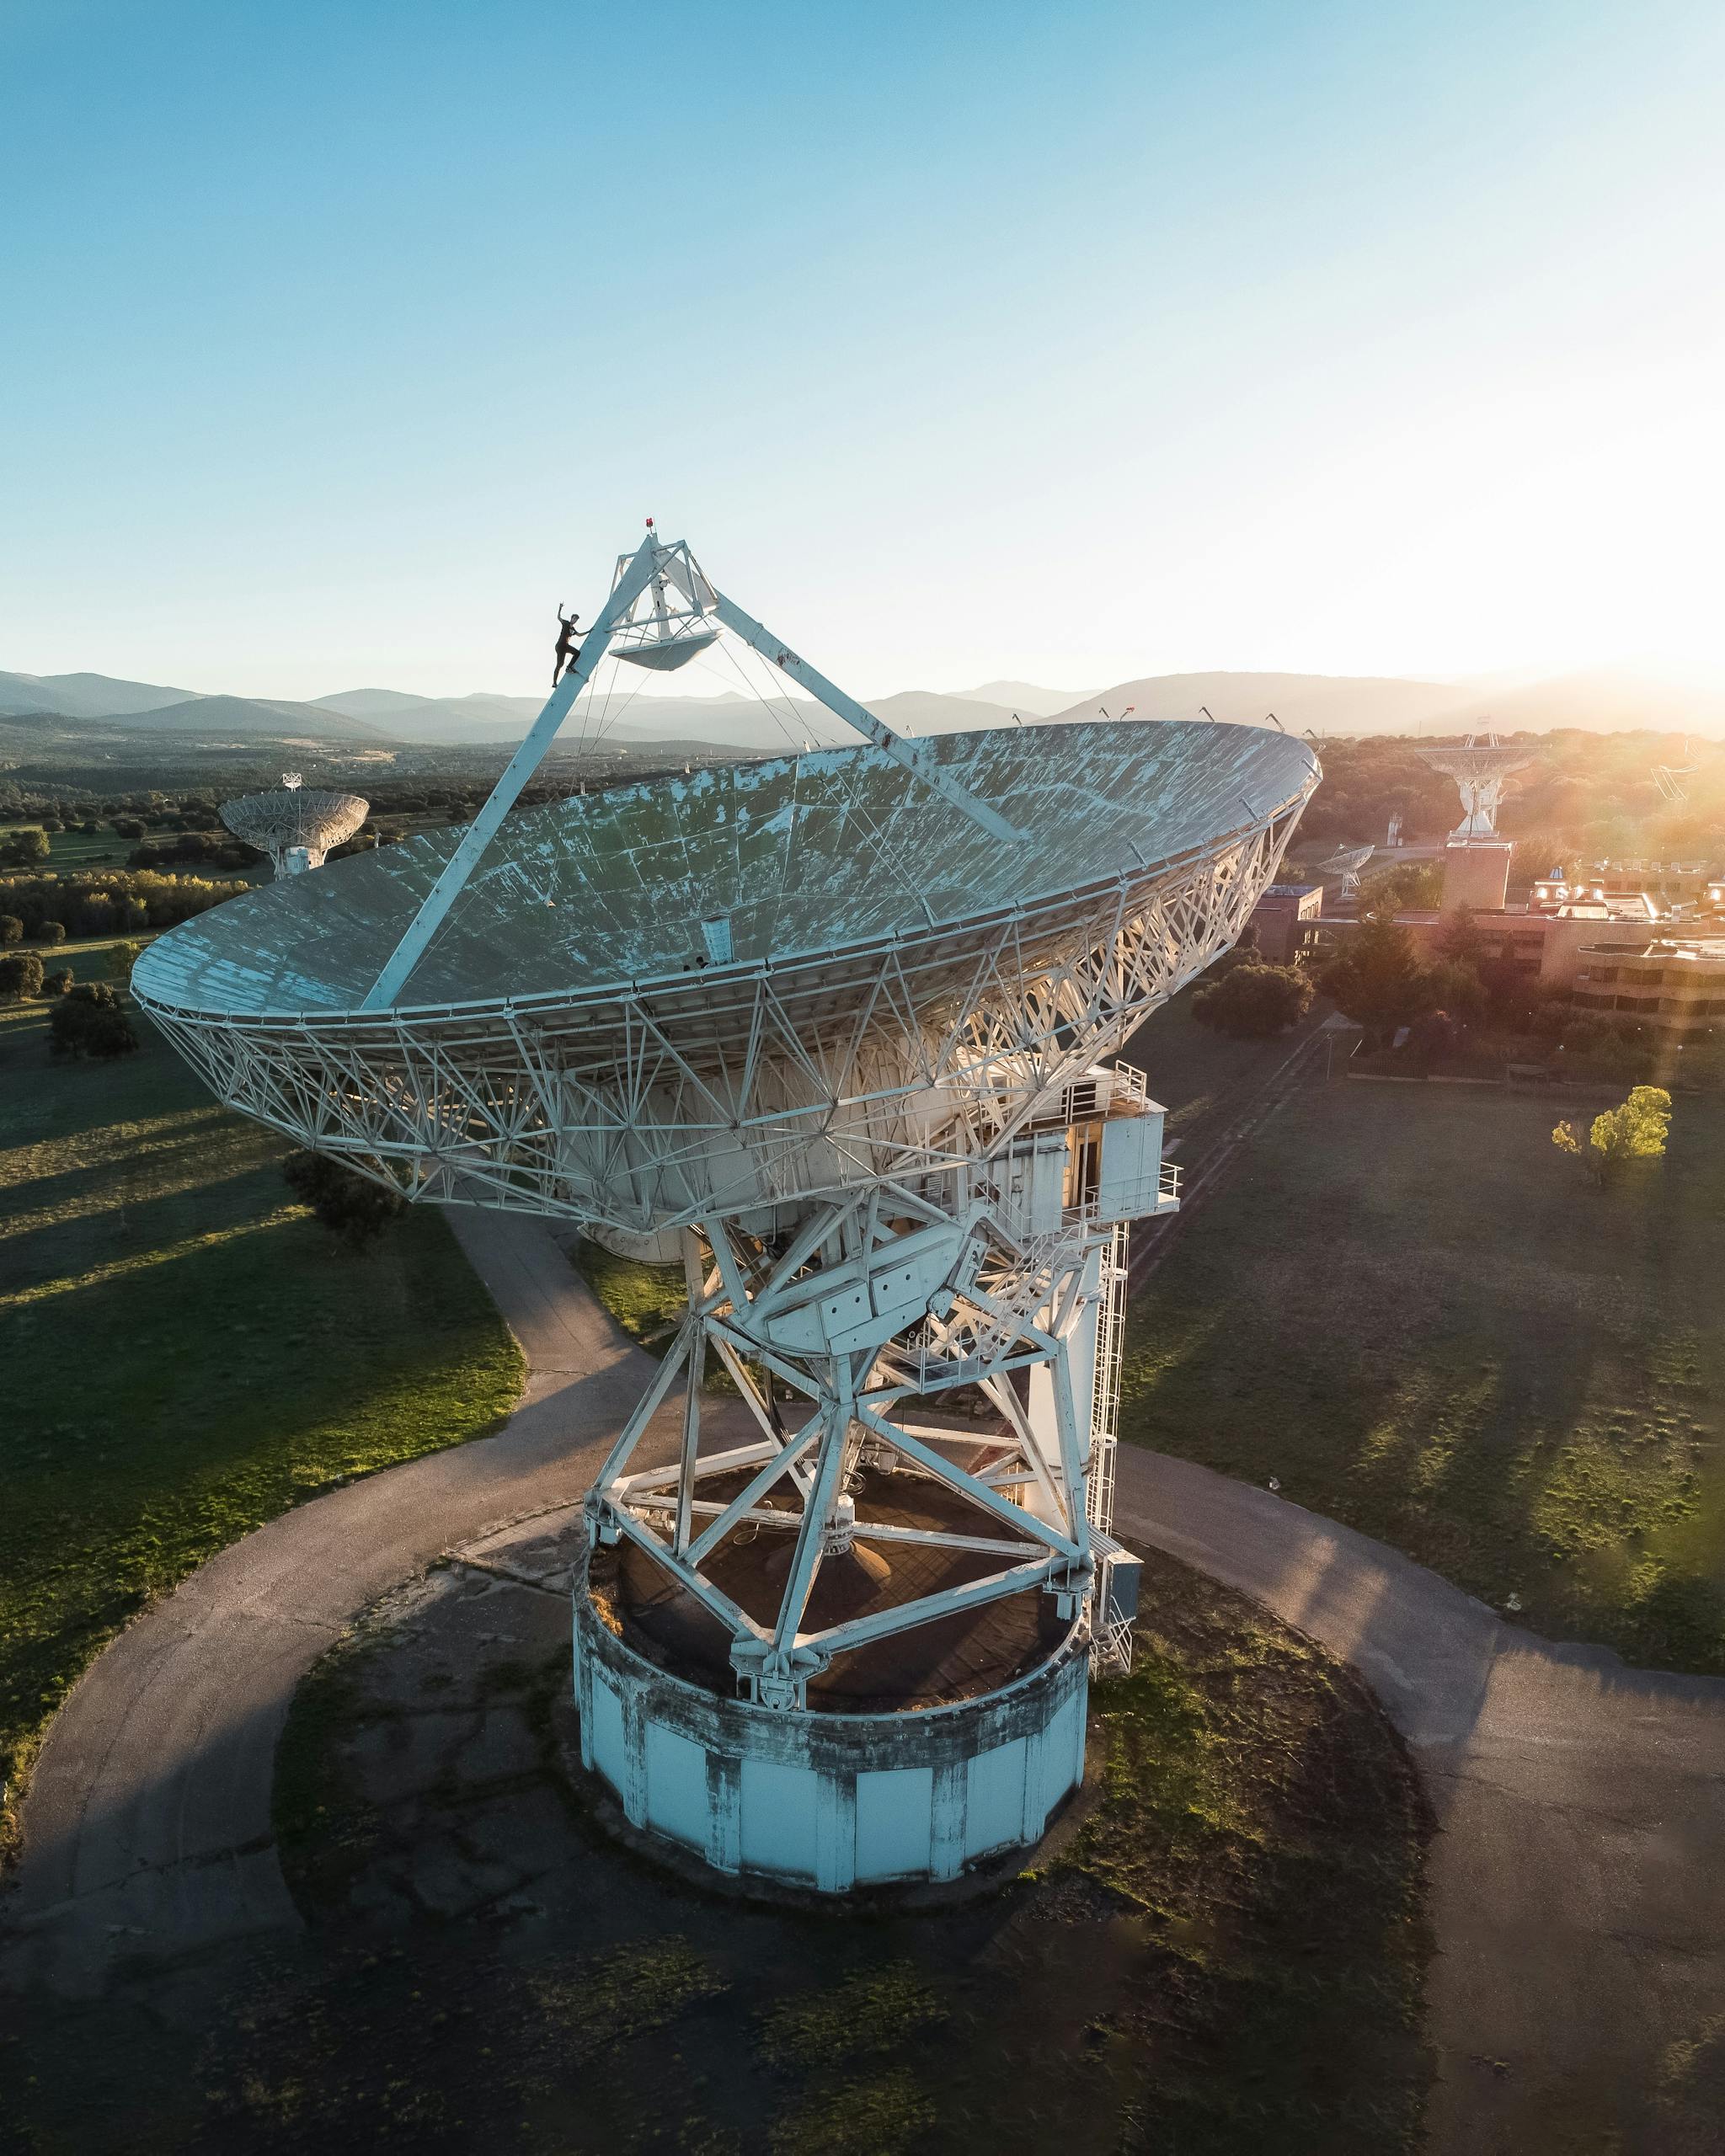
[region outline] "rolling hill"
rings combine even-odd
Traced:
[[[1297,673],[1220,671],[1166,675],[1117,683],[1052,716],[1055,723],[1096,717],[1100,707],[1118,719],[1130,705],[1140,720],[1200,718],[1203,706],[1220,722],[1259,724],[1273,712],[1286,731],[1356,735],[1409,733],[1434,722],[1478,723],[1454,718],[1465,692],[1457,685],[1395,678],[1332,676]]]
[[[227,739],[260,735],[291,741],[362,741],[373,745],[391,744],[398,738],[369,723],[312,704],[226,696],[195,696],[159,707],[115,715],[115,723],[129,734],[175,734]]]
[[[150,707],[171,705],[195,696],[196,691],[82,672],[43,676],[0,670],[0,714],[12,716],[45,713],[77,718],[105,718]]]

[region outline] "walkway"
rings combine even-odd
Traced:
[[[1725,1684],[1629,1671],[1604,1651],[1551,1646],[1512,1625],[1398,1555],[1281,1500],[1188,1464],[1121,1449],[1117,1524],[1252,1595],[1359,1667],[1412,1747],[1440,1823],[1432,1871],[1439,1955],[1431,1984],[1432,2031],[1441,2066],[1429,2146],[1436,2156],[1683,2147],[1651,2127],[1643,2103],[1672,2045],[1707,2041],[1708,2022],[1725,2013]],[[526,1349],[532,1377],[506,1432],[334,1492],[267,1525],[213,1561],[113,1643],[54,1722],[25,1809],[26,1854],[0,1970],[10,1982],[99,1992],[119,1960],[297,1924],[270,1845],[270,1792],[274,1747],[296,1684],[325,1646],[379,1593],[488,1528],[579,1497],[649,1367],[617,1334],[546,1230],[528,1221],[467,1213],[457,1231]]]
[[[1430,2030],[1440,2069],[1429,2125],[1433,2156],[1494,2156],[1725,2148],[1725,2142],[1690,2142],[1648,2113],[1648,2097],[1681,2044],[1701,2041],[1714,2055],[1701,2067],[1717,2094],[1725,2063],[1725,1682],[1632,1670],[1608,1650],[1553,1644],[1509,1624],[1424,1567],[1329,1520],[1197,1465],[1122,1445],[1117,1467],[1116,1527],[1247,1593],[1359,1668],[1409,1746],[1441,1828],[1432,1853],[1433,1914],[1439,1952],[1429,1984]]]

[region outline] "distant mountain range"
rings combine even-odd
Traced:
[[[1211,715],[1218,720],[1264,724],[1272,715],[1289,733],[1344,735],[1458,732],[1487,724],[1503,734],[1566,728],[1725,736],[1725,691],[1696,691],[1632,670],[1602,669],[1483,691],[1453,682],[1273,672],[1199,672],[1143,677],[1081,695],[1003,679],[959,694],[911,689],[872,700],[868,707],[895,728],[912,734],[1081,720],[1101,713],[1154,721]],[[84,672],[42,676],[0,670],[0,715],[15,739],[20,721],[101,722],[127,734],[195,736],[200,744],[262,740],[385,749],[393,745],[505,746],[521,738],[541,707],[538,698],[481,694],[438,699],[370,686],[304,702],[215,695]],[[601,738],[622,748],[697,744],[756,755],[852,741],[851,731],[820,705],[788,696],[769,703],[738,693],[694,697],[633,695],[613,689],[606,698],[585,697],[565,723],[563,741]]]

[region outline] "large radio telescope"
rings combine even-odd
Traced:
[[[364,798],[348,792],[304,788],[298,773],[285,773],[280,789],[236,798],[222,804],[218,812],[224,824],[236,835],[268,855],[277,878],[323,866],[328,851],[355,835],[364,822],[371,804]]]
[[[1469,735],[1463,746],[1423,748],[1417,752],[1427,765],[1455,778],[1465,810],[1462,821],[1450,835],[1451,841],[1494,840],[1497,836],[1495,818],[1508,778],[1535,760],[1529,750],[1500,744],[1494,734]]]
[[[479,818],[231,901],[157,939],[132,975],[137,999],[225,1102],[421,1199],[478,1202],[614,1230],[680,1233],[690,1314],[589,1492],[590,1566],[575,1597],[583,1753],[638,1826],[690,1847],[721,1870],[786,1876],[831,1892],[884,1877],[948,1877],[984,1853],[1032,1841],[1081,1771],[1089,1664],[1129,1654],[1136,1564],[1109,1534],[1127,1221],[1173,1209],[1160,1112],[1134,1072],[1099,1067],[1144,1017],[1237,939],[1320,776],[1307,744],[1258,727],[1119,723],[904,739],[821,675],[651,530]],[[658,781],[505,816],[613,638],[629,652],[726,632],[864,734],[858,746]],[[741,1392],[746,1441],[715,1440],[700,1380],[713,1359]],[[985,1403],[992,1428],[941,1417],[961,1394]],[[674,1444],[649,1426],[678,1395]]]

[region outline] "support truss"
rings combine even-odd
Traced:
[[[596,1540],[631,1542],[729,1632],[731,1664],[744,1694],[774,1708],[805,1705],[808,1682],[836,1658],[889,1636],[1033,1590],[1060,1597],[1063,1615],[1076,1615],[1092,1593],[1098,1513],[1096,1346],[1117,1232],[1075,1217],[1028,1243],[980,1199],[953,1213],[891,1184],[810,1211],[792,1232],[766,1240],[719,1216],[684,1233],[690,1315],[593,1485],[587,1505]],[[885,1601],[844,1623],[809,1626],[809,1597],[821,1568],[859,1545],[888,1556],[911,1546],[964,1553],[964,1577],[937,1592]],[[788,1556],[775,1609],[747,1609],[713,1582],[710,1561],[736,1534],[782,1538]],[[871,1517],[865,1467],[887,1484],[920,1478],[962,1501],[969,1524],[954,1530]],[[748,1444],[700,1450],[700,1377],[710,1351],[733,1375],[760,1434]],[[1000,1410],[999,1434],[969,1440],[937,1420],[943,1396],[975,1387]],[[649,1424],[681,1388],[682,1442],[671,1464],[642,1470],[633,1464]],[[786,1416],[777,1395],[788,1390],[803,1404]]]

